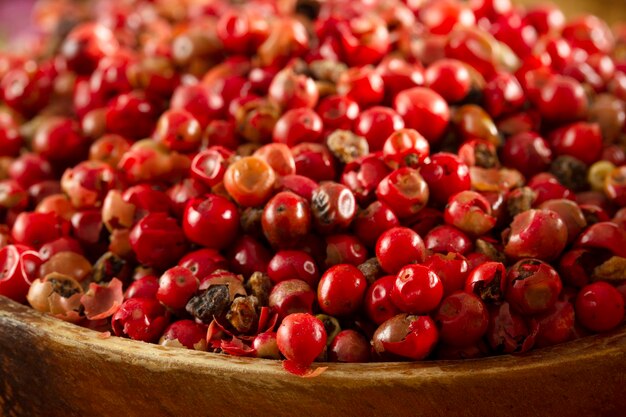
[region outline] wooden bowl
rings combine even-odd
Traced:
[[[516,356],[509,355],[476,360],[409,363],[329,364],[328,370],[316,378],[299,378],[286,373],[278,361],[244,358],[157,346],[115,337],[104,339],[100,333],[60,321],[0,296],[0,408],[5,416],[195,416],[382,416],[543,416],[623,416],[626,412],[626,329]]]

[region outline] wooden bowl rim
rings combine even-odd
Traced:
[[[98,352],[107,360],[118,362],[131,361],[149,369],[162,371],[165,367],[171,369],[185,369],[200,374],[222,374],[226,372],[251,372],[268,376],[284,377],[288,375],[282,368],[281,361],[268,359],[250,358],[168,347],[113,336],[106,338],[99,332],[60,320],[0,296],[0,328],[10,326],[71,348],[89,349]],[[333,363],[314,363],[313,367],[328,367],[320,378],[350,379],[364,384],[384,380],[391,383],[417,379],[422,380],[452,381],[456,378],[474,378],[482,380],[490,375],[511,371],[538,370],[537,368],[552,368],[556,366],[575,366],[576,362],[583,360],[597,361],[612,355],[623,355],[626,350],[626,325],[614,331],[600,335],[594,335],[551,347],[534,350],[524,354],[494,356],[476,359],[458,360],[438,360],[418,362],[376,362],[355,364]]]

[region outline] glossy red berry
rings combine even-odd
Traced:
[[[277,283],[273,288],[269,296],[269,307],[278,314],[279,318],[283,318],[291,314],[298,313],[312,313],[312,309],[313,303],[316,297],[314,290],[304,281],[297,279],[291,279]]]
[[[311,211],[307,202],[304,198],[290,191],[283,191],[272,197],[263,210],[262,219],[262,226],[264,235],[273,246],[278,247],[290,247],[297,246],[309,233],[311,229]]]
[[[405,122],[405,126],[416,130],[426,138],[430,144],[437,144],[441,139],[447,127],[450,117],[450,111],[447,103],[439,94],[432,90],[421,87],[416,87],[402,92],[397,95],[394,101],[394,108],[403,118]]]
[[[362,304],[367,286],[367,282],[363,274],[359,269],[352,265],[346,264],[341,264],[329,268],[322,276],[319,283],[317,293],[317,300],[320,307],[324,313],[334,316],[343,316],[352,314],[356,312]]]
[[[576,319],[587,329],[597,332],[603,332],[608,331],[616,327],[623,321],[624,315],[624,299],[616,288],[605,282],[597,282],[583,287],[578,294],[575,301],[575,305]]]
[[[411,229],[404,227],[394,227],[381,234],[376,243],[376,255],[384,271],[390,274],[396,274],[406,265],[425,262],[426,254],[426,249],[423,241],[419,235]]]
[[[303,281],[315,288],[320,278],[320,271],[313,257],[304,251],[294,250],[281,250],[276,253],[268,264],[267,273],[274,284],[291,279],[298,279]]]
[[[270,251],[262,244],[257,240],[248,235],[244,235],[237,240],[231,247],[226,257],[230,260],[230,270],[249,278],[254,272],[259,272],[266,273],[268,265],[272,257]]]
[[[169,110],[161,115],[157,123],[153,136],[154,140],[165,144],[168,149],[180,152],[192,152],[198,149],[202,140],[202,127],[192,114],[181,108],[176,110]]]
[[[550,144],[556,155],[567,155],[576,158],[586,164],[590,165],[599,160],[603,150],[602,136],[599,125],[595,123],[589,123],[579,122],[561,128],[553,132],[550,136]]]
[[[528,257],[544,260],[552,260],[559,256],[567,244],[567,229],[563,221],[558,214],[550,210],[538,210],[532,209],[519,214],[513,219],[509,233],[505,240],[505,244],[504,251],[506,255],[516,259]]]
[[[234,240],[239,229],[239,214],[235,205],[223,197],[212,194],[208,194],[203,198],[196,198],[188,202],[183,217],[183,229],[186,237],[193,242],[210,248],[219,250],[228,247]]]
[[[430,154],[430,147],[428,141],[420,134],[416,130],[410,129],[400,129],[391,134],[386,140],[383,147],[383,154],[385,162],[393,169],[406,166],[416,168],[420,166]]]
[[[396,276],[394,275],[387,275],[377,280],[369,286],[364,299],[365,310],[369,318],[374,322],[379,325],[395,316],[401,312],[391,300],[391,293],[395,284]]]
[[[464,292],[456,292],[443,299],[434,318],[439,328],[439,333],[441,341],[449,345],[456,346],[469,346],[479,341],[486,332],[489,321],[489,314],[486,306],[480,298],[473,294]]]
[[[480,194],[474,191],[463,191],[452,196],[447,205],[444,212],[444,218],[445,222],[458,228],[464,232],[473,236],[478,236],[488,233],[495,225],[497,220],[492,214],[492,209],[487,199]]]
[[[373,106],[360,113],[354,124],[354,133],[365,138],[369,146],[370,152],[375,152],[382,149],[388,137],[396,131],[403,128],[405,124],[403,118],[395,111],[387,107],[379,106]]]
[[[504,299],[507,283],[507,276],[504,264],[497,262],[486,262],[471,270],[465,285],[465,292],[472,293],[478,296],[484,301],[488,303],[500,302]]]
[[[38,250],[43,245],[69,234],[69,226],[68,222],[56,214],[51,212],[47,213],[31,212],[22,212],[16,218],[11,233],[12,238],[15,243],[27,246]]]
[[[314,143],[322,141],[322,133],[324,126],[321,118],[316,112],[309,108],[297,108],[288,111],[281,116],[274,127],[273,136],[273,141],[277,143],[281,143],[291,147],[304,142],[312,142]]]
[[[507,281],[505,298],[515,310],[525,315],[529,315],[546,312],[553,307],[562,289],[562,283],[558,273],[547,263],[534,259],[523,259],[512,266],[507,274]]]
[[[346,186],[333,182],[323,182],[313,193],[310,204],[314,227],[322,234],[329,234],[346,229],[350,224],[356,215],[356,201],[352,192]]]
[[[80,74],[90,74],[97,66],[100,60],[106,56],[112,55],[119,46],[118,42],[112,31],[107,27],[101,24],[89,23],[84,23],[77,26],[68,34],[63,43],[60,51],[69,69]]]
[[[31,283],[39,276],[39,269],[43,261],[38,253],[26,246],[20,245],[8,245],[0,248],[0,295],[5,296],[18,302],[24,303]]]
[[[359,115],[360,111],[358,103],[348,97],[336,95],[331,95],[321,100],[317,106],[316,111],[322,121],[325,131],[329,133],[339,129],[344,130],[352,130],[354,124]]]
[[[376,194],[379,200],[387,204],[396,215],[401,219],[411,217],[421,210],[426,204],[429,198],[429,187],[417,169],[407,167],[403,167],[395,170],[384,178],[379,184],[376,190]]]
[[[135,225],[131,231],[129,237],[131,246],[139,262],[145,265],[160,269],[164,269],[176,263],[184,254],[187,246],[187,242],[183,231],[177,224],[176,220],[168,216],[164,213],[151,213],[146,216]]]
[[[156,342],[164,331],[169,321],[165,310],[157,300],[145,298],[131,298],[126,300],[112,317],[111,322],[113,333],[117,336],[124,336],[136,340],[147,342]]]
[[[147,275],[132,282],[125,292],[125,299],[136,298],[143,298],[156,299],[159,286],[159,280],[156,276],[152,275]]]
[[[195,275],[188,269],[181,266],[177,266],[169,269],[159,278],[159,287],[156,296],[159,301],[167,307],[174,309],[181,309],[185,307],[187,303],[198,289],[199,282]]]
[[[425,72],[425,82],[428,87],[442,96],[447,102],[452,103],[463,100],[469,93],[471,88],[471,76],[467,66],[463,62],[453,59],[443,59],[437,61],[429,66]]]
[[[413,314],[422,314],[427,313],[435,309],[439,304],[443,296],[443,286],[437,274],[427,267],[422,265],[413,264],[405,266],[399,270],[396,276],[396,280],[392,289],[391,298],[394,304],[402,311]]]
[[[468,260],[461,254],[451,252],[446,254],[434,253],[427,258],[422,264],[436,272],[442,283],[444,291],[444,297],[453,293],[464,289],[470,270]]]
[[[296,174],[307,177],[317,182],[324,181],[331,181],[335,179],[336,175],[336,161],[329,149],[324,145],[316,143],[302,143],[295,146],[291,149],[296,165]]]
[[[197,323],[192,320],[180,320],[173,323],[166,328],[158,343],[163,346],[184,348],[194,350],[206,351],[207,347],[206,337],[207,333],[207,329],[205,325]]]
[[[436,325],[430,317],[405,314],[398,314],[380,325],[374,334],[372,340],[373,347],[376,354],[385,359],[402,359],[421,360],[425,358],[432,352],[438,341],[439,337]]]
[[[343,330],[335,336],[328,348],[328,352],[329,360],[335,362],[359,363],[368,362],[370,359],[371,346],[367,339],[360,333],[354,330],[347,329],[349,330]]]
[[[469,167],[464,163],[456,155],[449,153],[437,153],[430,156],[430,162],[423,165],[420,170],[420,173],[428,185],[430,199],[438,205],[442,205],[446,204],[451,196],[462,191],[469,190],[471,186]]]
[[[529,178],[539,173],[547,170],[552,159],[552,152],[547,142],[537,134],[533,132],[522,132],[507,139],[500,153],[502,163],[506,166],[520,171],[525,177]]]
[[[356,236],[368,247],[374,247],[381,234],[390,229],[400,225],[399,221],[394,213],[386,204],[376,200],[363,210],[359,211],[353,223],[353,229]]]
[[[293,313],[284,318],[277,332],[277,342],[279,350],[286,359],[293,362],[295,365],[306,368],[320,355],[326,346],[327,334],[321,321],[310,314],[304,313]]]
[[[126,138],[138,140],[150,136],[156,124],[159,111],[152,102],[147,99],[144,94],[137,92],[130,92],[118,96],[109,102],[106,111],[106,126],[108,132],[118,134]]]
[[[472,239],[466,234],[454,226],[446,225],[442,225],[434,228],[427,233],[424,239],[425,245],[428,250],[433,252],[446,254],[450,252],[462,254],[466,254],[472,251],[474,247]]]
[[[372,66],[364,66],[359,68],[357,67],[351,68],[342,73],[337,83],[337,92],[341,95],[345,96],[357,102],[360,107],[363,108],[375,105],[381,102],[384,96],[384,81],[378,72]]]

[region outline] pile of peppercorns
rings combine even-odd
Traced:
[[[460,359],[526,351],[617,328],[623,322],[626,291],[626,48],[626,25],[611,31],[603,20],[587,15],[568,21],[555,5],[540,5],[527,9],[512,6],[508,0],[325,0],[254,0],[244,3],[219,0],[134,0],[81,2],[41,1],[34,13],[40,31],[25,53],[0,53],[0,293],[35,309],[88,328],[146,342],[244,356],[284,359],[287,371],[310,376],[313,361],[362,362],[384,360]]]

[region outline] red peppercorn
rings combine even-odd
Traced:
[[[260,158],[269,164],[278,176],[283,176],[294,175],[296,171],[295,161],[291,152],[287,145],[276,143],[271,143],[263,146],[254,152],[253,156]]]
[[[329,360],[335,362],[360,363],[369,362],[371,347],[369,343],[363,335],[354,330],[343,330],[337,334],[329,346],[328,349]]]
[[[208,194],[203,198],[198,198],[190,200],[187,204],[183,217],[183,229],[186,237],[193,242],[210,248],[219,250],[227,247],[235,240],[239,227],[239,214],[235,205],[223,197],[212,194]]]
[[[496,225],[496,218],[492,216],[491,206],[485,197],[478,193],[473,191],[463,191],[452,196],[449,201],[444,212],[444,218],[445,222],[458,228],[464,232],[474,236],[482,235],[490,231]]]
[[[352,265],[346,264],[341,264],[329,268],[322,276],[319,283],[317,293],[317,299],[321,309],[327,314],[335,316],[343,316],[355,313],[362,304],[367,286],[367,282],[363,274],[359,269]]]
[[[113,331],[116,336],[125,336],[135,340],[147,342],[156,342],[164,331],[169,321],[167,316],[165,310],[157,300],[145,298],[131,298],[126,300],[112,317],[111,324]]]
[[[400,269],[406,265],[414,263],[423,263],[426,257],[426,251],[424,243],[419,235],[411,229],[404,227],[394,227],[381,234],[376,244],[376,255],[383,270],[390,274],[396,274]]]
[[[471,76],[466,64],[455,59],[441,59],[430,65],[425,72],[425,82],[428,87],[442,96],[447,102],[454,103],[462,100],[469,94],[471,87]]]
[[[413,314],[420,314],[427,313],[435,309],[439,304],[443,295],[443,286],[437,274],[426,266],[413,264],[405,266],[398,271],[391,294],[391,298],[394,304],[402,311]]]
[[[354,196],[350,190],[343,185],[332,182],[326,182],[321,184],[313,193],[310,204],[313,217],[313,224],[318,231],[323,234],[329,234],[346,229],[350,224],[356,215],[356,201]]]
[[[381,234],[390,229],[399,225],[399,221],[393,212],[386,204],[379,201],[375,201],[366,208],[358,213],[353,223],[353,229],[356,236],[361,241],[368,247],[373,248],[378,240]]]
[[[394,108],[403,118],[405,122],[405,126],[416,130],[426,138],[430,144],[434,144],[438,143],[446,129],[450,118],[450,114],[448,105],[444,99],[437,93],[429,89],[421,87],[416,87],[399,93],[394,100]]]
[[[228,262],[217,250],[205,248],[187,253],[178,263],[179,266],[186,268],[191,271],[194,275],[200,279],[202,279],[219,269],[228,269]]]
[[[131,231],[129,237],[131,246],[139,262],[145,265],[161,269],[167,268],[176,262],[184,255],[187,244],[183,230],[177,225],[176,220],[168,216],[164,213],[151,213],[146,216],[137,223]]]
[[[450,252],[462,254],[466,254],[472,251],[474,247],[473,241],[464,233],[455,227],[447,225],[442,225],[434,228],[428,232],[424,239],[426,248],[430,251],[438,253],[448,253]]]
[[[369,146],[370,152],[375,152],[382,149],[387,138],[396,131],[404,128],[405,123],[402,117],[395,111],[389,108],[381,106],[373,106],[360,113],[354,124],[354,133],[365,138]]]
[[[486,337],[488,343],[492,350],[499,353],[510,353],[525,352],[531,349],[535,342],[536,334],[537,330],[536,326],[532,326],[520,315],[513,311],[508,302],[504,302],[499,305],[490,306],[490,317]]]
[[[473,269],[467,278],[465,286],[465,292],[472,293],[478,296],[484,301],[488,303],[497,303],[503,300],[505,294],[507,282],[506,277],[506,268],[501,262],[485,262]]]
[[[207,329],[205,325],[197,323],[191,320],[180,320],[173,323],[166,328],[158,343],[163,346],[174,347],[181,347],[193,350],[205,351],[207,348],[207,344],[206,339]]]
[[[159,280],[156,276],[150,275],[142,277],[132,283],[127,289],[125,293],[125,299],[136,298],[147,298],[156,300],[159,287]]]
[[[573,305],[568,301],[562,300],[558,300],[552,308],[537,318],[538,328],[535,345],[537,347],[541,347],[550,346],[566,342],[576,337],[575,324],[575,313]]]
[[[624,299],[620,293],[616,288],[605,282],[597,282],[583,287],[578,294],[575,301],[575,310],[577,320],[587,329],[597,332],[603,332],[608,331],[614,328],[622,322],[624,317]]]
[[[183,309],[187,303],[198,289],[199,283],[197,278],[189,269],[179,266],[168,269],[160,278],[159,281],[159,287],[156,296],[159,301],[167,307],[174,309]]]
[[[328,267],[340,264],[349,264],[357,266],[366,261],[367,257],[367,250],[361,241],[352,235],[346,234],[337,234],[335,235],[327,236],[325,240],[326,246],[326,254],[325,265]]]
[[[368,316],[372,321],[379,325],[402,312],[393,303],[390,295],[395,284],[396,279],[395,275],[389,275],[380,278],[370,285],[365,295],[364,302],[365,309]]]
[[[303,238],[308,235],[311,229],[311,212],[308,204],[306,200],[296,194],[289,191],[283,191],[272,197],[263,210],[262,219],[262,227],[265,236],[273,246],[283,248],[297,246]]]
[[[439,205],[445,205],[448,201],[450,196],[462,191],[469,190],[471,186],[469,167],[459,159],[456,155],[448,153],[437,153],[430,156],[430,162],[423,165],[420,170],[420,173],[428,185],[430,199],[435,203]]]
[[[259,206],[266,202],[271,196],[276,179],[276,174],[270,165],[261,158],[250,156],[238,160],[229,166],[224,175],[224,186],[229,194],[240,206],[249,207]]]
[[[273,288],[269,296],[269,307],[278,314],[279,318],[283,318],[295,313],[312,313],[312,307],[316,296],[315,293],[307,283],[298,279],[291,279],[277,283]]]
[[[418,170],[408,167],[404,167],[395,170],[384,178],[377,187],[376,194],[379,200],[387,204],[400,219],[411,217],[422,209],[428,201],[429,197],[429,187]]]
[[[436,272],[442,283],[444,291],[444,297],[456,291],[459,291],[464,289],[470,269],[467,259],[461,254],[451,252],[447,254],[435,253],[431,255],[424,261],[423,265]]]
[[[525,315],[529,315],[546,312],[553,307],[562,289],[562,283],[558,274],[551,266],[544,262],[534,259],[525,259],[518,262],[511,267],[507,275],[506,293],[505,298],[515,310]]]
[[[277,341],[278,347],[283,356],[298,366],[306,368],[320,355],[326,346],[327,336],[323,325],[321,321],[310,314],[302,313],[294,313],[284,318],[277,332]]]
[[[528,210],[516,216],[511,224],[511,229],[505,241],[504,251],[506,255],[518,259],[526,257],[533,257],[545,260],[551,260],[557,258],[567,244],[567,229],[563,221],[558,214],[550,210]]]
[[[168,149],[180,152],[192,152],[198,149],[202,140],[202,130],[199,123],[192,114],[181,108],[176,110],[169,110],[162,114],[158,121],[153,137],[155,141],[164,143]]]
[[[336,176],[336,162],[330,150],[324,145],[316,143],[303,143],[294,146],[291,150],[296,166],[296,174],[302,176],[307,177],[317,182],[326,181],[333,181]]]
[[[309,108],[297,108],[288,111],[281,116],[274,127],[273,136],[273,142],[285,144],[291,147],[304,142],[320,142],[322,138],[322,132],[324,128],[322,120],[319,115]]]
[[[372,66],[363,66],[362,68],[354,67],[347,70],[342,73],[337,83],[337,92],[341,95],[345,96],[357,102],[361,108],[369,107],[377,104],[381,102],[384,96],[384,81],[378,72]]]
[[[61,237],[69,234],[69,226],[68,222],[56,214],[52,213],[22,212],[16,218],[11,233],[14,242],[37,250],[45,244],[53,241]]]
[[[547,142],[537,134],[533,132],[521,132],[507,139],[501,152],[502,163],[506,166],[520,171],[525,177],[529,178],[539,173],[547,170],[552,159],[552,152]]]
[[[29,247],[21,245],[8,245],[0,248],[0,269],[2,272],[0,275],[0,294],[21,303],[24,303],[31,283],[37,278],[38,274],[39,268],[43,261],[37,252],[30,249]]]
[[[320,278],[320,271],[315,261],[310,255],[303,251],[293,250],[281,250],[276,253],[268,264],[267,273],[274,284],[291,279],[298,279],[303,281],[315,288]]]
[[[415,360],[421,360],[427,357],[433,350],[438,340],[438,333],[437,328],[433,320],[427,316],[420,316],[404,314],[398,314],[380,325],[373,336],[373,346],[375,353],[384,359],[396,359],[401,358]]]
[[[474,294],[462,292],[455,292],[443,299],[434,318],[435,322],[439,325],[439,334],[441,341],[453,346],[469,346],[479,341],[486,332],[489,321],[489,314],[487,308],[481,299]]]
[[[429,156],[430,148],[429,144],[423,136],[413,129],[400,129],[391,134],[386,140],[383,147],[383,153],[385,162],[393,169],[406,166],[416,168],[420,166],[425,160]]]
[[[240,238],[232,245],[227,257],[230,261],[230,270],[249,278],[255,272],[259,272],[266,273],[268,265],[272,256],[268,249],[258,241],[247,235],[245,235]]]

